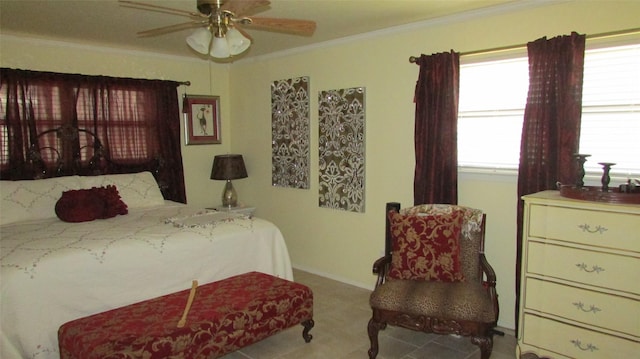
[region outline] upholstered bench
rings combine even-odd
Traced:
[[[62,325],[58,332],[61,358],[89,359],[94,358],[215,358],[249,345],[297,324],[304,325],[302,336],[307,343],[312,337],[309,332],[313,326],[313,294],[309,288],[301,284],[256,272],[250,272],[208,284],[119,308],[71,321]]]

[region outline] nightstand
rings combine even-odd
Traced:
[[[215,210],[221,212],[229,212],[241,214],[246,215],[250,217],[252,217],[255,210],[255,207],[251,207],[243,205],[241,205],[234,207],[230,207],[218,206],[210,208],[206,208],[206,209],[211,210]]]

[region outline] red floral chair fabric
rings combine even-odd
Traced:
[[[389,211],[389,217],[392,239],[392,257],[388,277],[396,279],[425,280],[433,280],[446,282],[463,281],[463,276],[460,266],[460,255],[459,238],[462,221],[462,212],[457,211],[447,215],[418,215],[412,214],[404,215],[394,211]]]
[[[385,255],[374,262],[372,272],[378,276],[376,286],[371,294],[369,302],[372,309],[372,315],[367,328],[370,341],[369,359],[376,359],[379,350],[378,333],[390,325],[428,333],[466,336],[471,338],[471,342],[479,347],[482,359],[488,359],[492,353],[494,329],[497,323],[499,312],[496,289],[496,274],[484,255],[484,246],[486,218],[481,210],[456,205],[426,204],[400,210],[400,203],[387,203],[386,214]],[[453,259],[455,255],[459,261],[459,271]]]
[[[304,324],[303,337],[308,343],[311,339],[310,330],[313,326],[313,295],[310,289],[304,285],[257,272],[250,272],[198,287],[184,327],[178,329],[177,324],[182,316],[190,291],[186,290],[68,322],[60,327],[58,334],[61,359],[122,358],[206,358],[213,359],[251,344],[299,323]]]

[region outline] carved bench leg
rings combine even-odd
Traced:
[[[309,343],[313,337],[309,332],[314,326],[314,324],[315,324],[313,319],[309,319],[301,323],[304,327],[302,335],[306,343]]]

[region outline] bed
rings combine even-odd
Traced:
[[[164,200],[151,172],[129,174],[86,176],[68,176],[35,180],[1,181],[0,185],[1,341],[0,358],[58,358],[57,331],[60,325],[70,320],[166,294],[189,288],[193,279],[203,284],[250,271],[257,271],[292,280],[293,276],[286,244],[278,227],[265,220],[228,212],[217,212]],[[57,217],[55,207],[63,192],[94,187],[102,188],[114,185],[127,208],[127,214],[77,223],[64,222]]]

